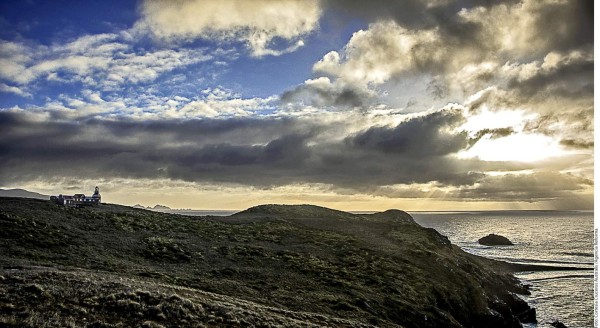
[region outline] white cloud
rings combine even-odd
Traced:
[[[82,90],[81,96],[60,95],[57,99],[51,100],[42,106],[30,106],[26,110],[37,113],[55,113],[64,118],[73,119],[92,117],[110,119],[154,120],[161,119],[188,119],[242,117],[254,115],[261,116],[267,116],[276,109],[277,97],[273,96],[265,98],[245,98],[229,90],[221,88],[210,88],[201,91],[200,95],[189,98],[178,96],[169,97],[150,94],[141,94],[134,97],[124,97],[107,94],[103,95],[97,91],[86,89]]]
[[[21,88],[13,86],[10,86],[3,83],[0,83],[0,92],[8,93],[12,93],[23,97],[29,97],[33,96],[29,92],[25,91]]]
[[[106,71],[107,77],[111,80],[116,82],[127,81],[133,83],[147,82],[154,80],[163,73],[171,71],[177,68],[193,64],[204,61],[210,60],[212,56],[205,54],[203,50],[198,50],[183,49],[179,50],[163,50],[141,54],[135,54],[133,53],[125,54],[120,58],[113,59]]]
[[[274,110],[274,104],[277,99],[276,97],[260,98],[243,98],[239,95],[220,88],[206,89],[202,91],[202,96],[179,107],[171,107],[165,112],[165,116],[173,118],[188,118],[211,117],[217,117],[248,116],[260,113],[264,111]]]
[[[47,47],[8,42],[0,43],[0,78],[21,85],[27,85],[41,78],[62,83],[69,82],[79,82],[89,86],[97,86],[107,90],[114,90],[124,83],[139,83],[153,81],[162,74],[178,68],[210,60],[213,56],[206,53],[205,49],[154,50],[136,51],[131,44],[118,42],[119,35],[114,34],[101,34],[97,35],[85,35],[71,42]]]
[[[105,33],[104,34],[84,35],[71,42],[64,44],[57,44],[52,47],[52,51],[58,53],[62,52],[69,55],[102,56],[112,54],[120,50],[127,50],[129,46],[121,42],[118,42],[119,34]]]
[[[288,0],[278,1],[264,0],[242,1],[233,0],[207,1],[200,0],[192,1],[166,1],[148,0],[143,2],[141,9],[143,19],[137,23],[136,29],[148,29],[159,39],[170,41],[190,40],[198,38],[213,39],[224,41],[245,41],[254,56],[277,55],[287,52],[293,51],[304,44],[301,38],[317,28],[321,12],[319,1],[307,0]],[[277,50],[270,48],[273,40],[279,38],[293,43],[282,50]]]
[[[441,44],[440,36],[435,29],[429,30],[409,30],[391,21],[372,23],[367,30],[362,30],[355,32],[343,51],[343,55],[333,51],[325,55],[322,60],[314,64],[313,70],[335,76],[354,83],[369,83],[380,84],[385,82],[394,76],[414,69],[421,65],[428,64],[435,65],[441,61],[446,54]]]
[[[0,78],[7,80],[14,81],[26,70],[26,65],[31,62],[32,58],[31,57],[33,52],[36,52],[33,48],[20,43],[4,41],[0,41]]]

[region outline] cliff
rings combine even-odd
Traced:
[[[518,316],[530,308],[514,294],[527,292],[502,263],[467,254],[434,230],[421,227],[404,211],[394,210],[368,215],[358,215],[310,205],[291,206],[279,205],[258,206],[228,217],[191,217],[155,212],[110,204],[84,209],[65,208],[40,200],[2,197],[0,204],[0,322],[4,326],[68,325],[97,327],[130,326],[162,327],[219,325],[434,327],[521,327]]]

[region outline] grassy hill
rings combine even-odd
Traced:
[[[57,206],[48,201],[19,198],[0,198],[0,324],[13,327],[66,326],[110,327],[133,326],[157,327],[202,326],[340,326],[429,327],[520,327],[518,316],[530,308],[513,293],[528,293],[503,264],[465,253],[434,230],[419,227],[406,212],[394,210],[368,215],[357,215],[315,206],[262,205],[225,217],[190,217],[106,204],[97,207],[78,209]]]
[[[4,189],[0,188],[0,197],[10,197],[31,198],[38,199],[47,200],[51,197],[50,196],[28,191],[23,189]]]

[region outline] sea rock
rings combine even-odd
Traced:
[[[517,318],[523,323],[537,323],[536,315],[536,311],[535,308],[531,308],[517,315]]]
[[[509,239],[503,236],[494,234],[490,234],[478,240],[479,244],[488,246],[505,245],[514,245]]]
[[[557,320],[556,320],[549,324],[552,326],[556,328],[567,328],[567,326],[561,322]]]

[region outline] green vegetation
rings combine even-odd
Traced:
[[[0,325],[37,327],[72,326],[107,327],[130,326],[165,327],[217,325],[240,326],[353,326],[370,325],[400,327],[521,327],[516,315],[529,309],[527,305],[513,294],[527,292],[502,264],[465,253],[434,230],[420,227],[403,211],[388,211],[371,215],[357,215],[309,205],[294,206],[266,205],[255,207],[228,217],[191,217],[154,212],[107,204],[97,207],[75,209],[62,207],[40,200],[0,197]]]

